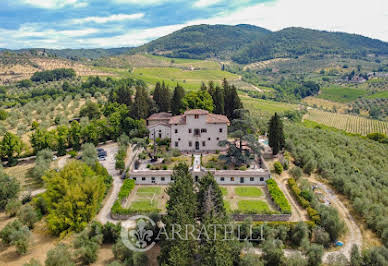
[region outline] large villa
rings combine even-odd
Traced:
[[[225,148],[220,146],[219,142],[227,139],[227,129],[230,123],[227,117],[223,115],[212,114],[204,110],[195,109],[186,111],[183,115],[173,116],[169,113],[157,113],[150,116],[147,120],[147,127],[150,131],[149,136],[150,140],[163,139],[167,138],[171,140],[170,149],[176,149],[193,157],[190,170],[195,181],[197,181],[209,172],[213,174],[216,180],[219,184],[230,185],[264,185],[266,180],[271,178],[270,172],[262,156],[256,159],[247,169],[229,169],[225,165],[223,169],[205,168],[201,163],[203,154],[207,154],[223,152]],[[171,177],[173,169],[154,169],[150,168],[152,162],[149,160],[142,160],[137,167],[131,167],[132,170],[128,173],[129,178],[135,180],[137,184],[155,184],[166,185],[173,181]]]
[[[147,127],[150,132],[149,136],[151,140],[158,138],[162,139],[167,138],[171,139],[171,147],[179,150],[183,152],[201,153],[202,152],[213,152],[224,149],[219,146],[219,142],[227,139],[227,127],[230,123],[227,117],[223,115],[212,114],[205,110],[196,109],[194,110],[189,110],[181,115],[173,116],[169,113],[157,113],[150,116],[147,120]]]

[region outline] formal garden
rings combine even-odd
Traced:
[[[224,205],[226,209],[228,214],[276,214],[280,213],[275,206],[271,201],[270,197],[264,192],[265,188],[264,186],[222,186],[221,189],[223,195]]]

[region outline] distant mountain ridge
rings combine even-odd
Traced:
[[[209,25],[204,24],[200,25],[192,26],[187,27],[155,40],[149,43],[134,49],[131,51],[132,53],[141,52],[145,52],[172,57],[185,58],[202,59],[214,57],[219,58],[230,58],[231,55],[243,47],[254,42],[264,38],[264,37],[272,32],[269,30],[255,26],[244,24],[234,26],[222,25]]]
[[[214,57],[221,59],[232,59],[239,63],[245,64],[257,61],[283,57],[294,57],[309,54],[333,54],[351,57],[359,57],[366,56],[370,53],[380,55],[388,55],[388,43],[359,35],[337,32],[331,32],[300,28],[291,27],[276,32],[272,32],[263,28],[250,25],[238,25],[234,26],[218,25],[198,25],[184,28],[166,36],[162,37],[140,47],[134,49],[130,52],[145,52],[162,55],[170,57],[176,57],[202,59]]]
[[[74,60],[87,59],[95,59],[103,57],[111,56],[115,56],[129,53],[130,50],[134,48],[130,47],[122,47],[120,48],[110,48],[106,49],[102,48],[82,49],[57,49],[35,48],[30,48],[14,50],[0,48],[0,52],[8,51],[20,54],[24,54],[39,55],[54,57],[60,57]]]
[[[0,48],[0,54],[10,50],[15,53],[67,58],[72,60],[93,59],[116,56],[126,54],[147,53],[169,57],[200,59],[214,58],[222,60],[232,60],[241,64],[248,64],[253,62],[277,58],[296,57],[306,55],[322,56],[327,55],[336,55],[353,58],[364,58],[370,54],[379,55],[388,55],[388,43],[359,35],[337,32],[331,32],[293,27],[274,32],[257,26],[242,24],[234,26],[224,25],[203,25],[189,26],[135,48],[127,47],[105,49],[101,48],[93,49],[46,49],[42,48],[11,50]]]

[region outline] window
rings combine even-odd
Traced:
[[[202,128],[201,131],[201,133],[207,133],[207,129],[206,128]]]
[[[204,147],[206,146],[206,142],[204,140],[202,143],[203,148]]]
[[[219,128],[219,133],[222,133],[223,131],[223,129],[221,128]]]
[[[182,140],[180,139],[182,138],[178,138],[178,141]]]
[[[194,134],[195,136],[199,136],[200,134],[200,130],[198,129],[194,129]]]
[[[209,137],[208,140],[209,141],[212,139]]]
[[[177,134],[178,133],[178,129],[175,129],[175,133]]]
[[[175,142],[175,147],[178,147],[179,143],[177,142]]]
[[[215,138],[218,140],[216,141],[219,141],[219,137]]]
[[[161,181],[165,181],[165,177],[161,177]]]
[[[264,178],[262,177],[261,176],[260,181],[264,181]]]
[[[190,132],[188,133],[192,133],[192,129],[187,130]]]
[[[155,177],[152,177],[151,180],[154,181],[155,181]]]
[[[234,177],[232,177],[231,176],[230,181],[234,182]]]
[[[192,143],[193,142],[189,141],[189,147],[192,147]]]
[[[147,179],[144,177],[142,177],[142,181],[145,181]]]
[[[225,179],[226,178],[222,177],[219,179],[223,182]]]
[[[136,177],[131,178],[136,181]]]
[[[194,118],[197,119],[199,118],[199,115],[195,115]]]
[[[250,180],[251,182],[255,180],[254,179],[253,177],[250,177]]]
[[[161,130],[158,131],[161,132]]]

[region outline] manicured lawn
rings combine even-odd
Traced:
[[[271,213],[271,211],[269,207],[266,202],[259,200],[241,200],[239,201],[238,202],[238,209],[240,213],[245,214],[260,214]]]
[[[231,208],[230,203],[229,201],[224,200],[224,206],[226,210],[227,213],[231,213],[232,212]]]
[[[225,196],[228,194],[227,188],[225,187],[220,187],[221,191],[222,191],[222,195]]]
[[[130,208],[130,209],[137,210],[147,211],[150,210],[157,208],[157,205],[155,200],[151,202],[150,200],[138,200],[131,203]]]
[[[236,187],[235,190],[236,195],[240,196],[241,197],[259,197],[263,195],[263,193],[261,189],[257,187]]]
[[[334,86],[326,87],[325,87],[321,89],[321,93],[317,97],[332,101],[340,102],[344,103],[353,101],[357,99],[358,97],[363,96],[367,94],[367,91],[362,89],[346,87],[332,85]]]
[[[139,193],[151,193],[160,194],[161,192],[161,187],[153,186],[148,186],[146,187],[140,187],[137,192],[137,193],[141,192]]]

